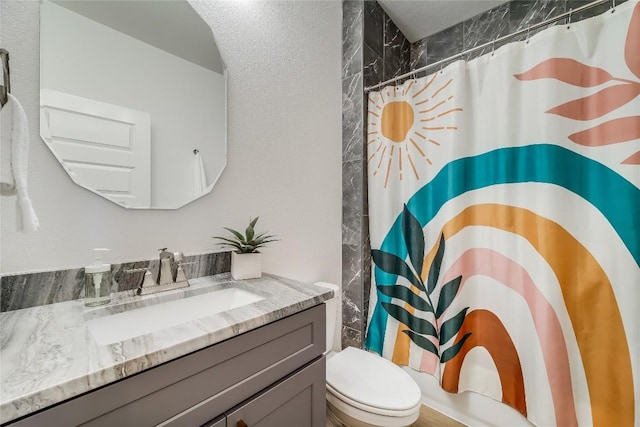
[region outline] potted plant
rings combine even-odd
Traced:
[[[256,233],[255,226],[259,217],[254,218],[256,219],[251,219],[244,235],[240,232],[227,227],[222,227],[233,235],[228,237],[216,236],[212,237],[221,240],[218,244],[226,247],[233,248],[231,263],[231,274],[234,279],[238,280],[254,278],[259,278],[262,274],[262,262],[261,253],[257,250],[269,243],[278,240],[275,235],[268,234],[268,232]]]

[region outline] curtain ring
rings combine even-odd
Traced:
[[[526,42],[524,43],[528,44],[530,40],[530,27],[527,27],[526,38]]]
[[[569,11],[568,21],[567,25],[567,29],[569,29],[571,24],[572,15],[573,11],[572,7]]]

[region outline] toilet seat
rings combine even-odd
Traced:
[[[410,416],[417,411],[419,411],[421,404],[420,399],[413,407],[402,410],[392,410],[369,406],[343,395],[328,384],[326,384],[327,394],[328,399],[337,406],[342,406],[341,403],[361,410],[371,414],[392,417],[399,417]]]
[[[414,422],[418,417],[421,404],[421,393],[419,387],[411,377],[398,366],[375,354],[355,348],[349,347],[327,361],[327,399],[331,406],[352,418],[372,425],[391,426],[406,426]]]
[[[338,398],[331,392],[327,392],[327,410],[340,421],[340,425],[346,425],[352,427],[368,427],[372,426],[391,427],[405,427],[411,425],[419,418],[420,412],[420,404],[417,405],[415,409],[411,410],[403,411],[403,415],[399,413],[391,414],[392,411],[386,411],[390,415],[384,415],[371,412],[361,409],[344,402]]]

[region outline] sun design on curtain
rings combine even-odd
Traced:
[[[368,158],[369,168],[373,170],[373,176],[378,176],[379,171],[383,170],[385,189],[388,185],[393,168],[397,171],[398,180],[403,181],[404,171],[409,168],[416,181],[420,179],[419,168],[416,164],[416,159],[421,158],[429,165],[434,164],[428,154],[431,147],[440,147],[443,143],[438,133],[457,130],[459,128],[450,121],[450,114],[463,111],[463,109],[454,105],[454,96],[446,91],[452,85],[453,79],[440,82],[437,73],[421,87],[414,87],[416,81],[412,80],[401,87],[395,86],[369,95],[367,145],[374,145]]]

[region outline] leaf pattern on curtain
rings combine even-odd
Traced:
[[[601,68],[591,66],[569,58],[553,58],[543,61],[529,70],[513,76],[522,81],[532,81],[542,79],[555,79],[566,84],[587,88],[599,86],[612,81],[622,83],[607,87],[591,95],[556,106],[545,112],[574,120],[585,121],[593,120],[604,116],[636,99],[640,94],[640,3],[633,10],[625,42],[625,61],[628,68],[639,80],[631,80],[612,76],[609,72]],[[600,146],[625,142],[640,138],[640,122],[636,116],[609,121],[570,135],[569,139],[577,144],[589,146]],[[624,164],[639,164],[640,150],[620,162]],[[623,126],[622,130],[616,130],[617,126]]]
[[[445,249],[445,236],[441,234],[435,257],[429,269],[426,285],[420,275],[423,269],[425,246],[424,234],[421,224],[404,204],[402,216],[402,234],[410,262],[410,265],[396,255],[376,249],[372,250],[372,261],[383,271],[407,279],[419,293],[400,284],[388,285],[376,284],[378,291],[385,295],[408,304],[416,310],[431,314],[429,320],[416,316],[398,304],[383,302],[382,306],[388,314],[408,328],[402,331],[419,347],[432,353],[439,358],[441,363],[445,363],[456,356],[471,333],[466,334],[441,353],[441,348],[457,335],[461,328],[469,307],[466,307],[449,319],[442,321],[445,313],[455,299],[462,280],[462,276],[457,277],[441,286],[438,300],[435,306],[432,298],[436,290]]]

